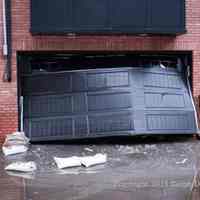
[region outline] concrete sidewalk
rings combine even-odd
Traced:
[[[10,199],[16,200],[20,199],[31,200],[86,200],[100,200],[104,199],[115,200],[183,200],[187,200],[193,196],[193,200],[200,200],[198,189],[192,194],[190,190],[194,175],[199,165],[198,161],[200,156],[200,142],[187,138],[186,140],[177,142],[163,142],[147,144],[110,144],[88,145],[57,145],[53,144],[49,145],[32,145],[29,152],[23,155],[13,156],[5,158],[1,153],[0,160],[0,166],[1,172],[0,185],[1,199],[5,200]],[[62,170],[58,170],[53,159],[54,156],[60,157],[77,156],[93,155],[96,153],[106,153],[108,156],[108,161],[105,165],[100,165],[89,168],[80,167]],[[38,168],[37,172],[28,176],[24,174],[10,173],[3,171],[5,165],[15,160],[30,161],[36,161]]]

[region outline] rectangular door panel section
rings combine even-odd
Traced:
[[[53,73],[51,74],[41,74],[37,75],[29,76],[24,77],[23,84],[22,82],[23,88],[23,93],[26,95],[31,95],[50,94],[54,94],[70,92],[72,91],[72,87],[71,76],[70,74],[65,74],[61,73],[59,74]]]
[[[86,99],[84,93],[80,93],[78,94],[51,95],[47,95],[26,97],[24,99],[24,106],[25,114],[24,112],[25,117],[38,117],[59,116],[63,116],[67,115],[78,114],[87,112]]]
[[[131,92],[118,92],[114,91],[116,92],[102,93],[97,93],[89,94],[88,97],[88,111],[109,111],[107,110],[113,111],[121,109],[131,109],[133,106],[133,100]]]
[[[176,74],[176,75],[161,73],[144,73],[144,86],[147,87],[168,88],[177,89],[182,89],[183,87],[183,85],[181,77]]]
[[[111,70],[113,71],[102,71],[90,73],[88,73],[87,78],[87,79],[88,90],[97,90],[109,88],[116,87],[126,87],[130,86],[130,70],[125,70],[121,71],[115,70]]]
[[[133,114],[131,113],[117,113],[113,114],[95,115],[89,116],[89,125],[90,133],[91,135],[95,134],[99,135],[112,135],[115,131],[117,136],[120,131],[134,131],[134,121]]]
[[[69,138],[73,136],[73,120],[70,118],[63,117],[61,118],[38,118],[26,119],[25,122],[25,130],[28,131],[28,135],[32,138],[48,138],[49,136],[50,140],[52,137],[53,139],[61,137],[64,138]]]
[[[146,108],[151,109],[159,108],[164,108],[171,109],[178,108],[182,109],[186,107],[185,100],[184,101],[185,95],[183,94],[179,94],[172,92],[171,93],[166,91],[162,92],[162,91],[153,92],[149,91],[150,92],[145,92],[145,102]]]
[[[108,70],[104,69],[95,71],[96,70],[86,70],[83,72],[78,72],[74,71],[74,72],[50,73],[44,73],[26,76],[23,79],[22,86],[23,84],[23,93],[26,95],[32,95],[51,94],[79,92],[85,92],[90,91],[103,90],[115,87],[126,87],[130,86],[130,82],[131,70],[127,68],[120,69],[113,70]]]
[[[146,117],[147,133],[149,132],[154,133],[158,133],[162,134],[163,133],[167,134],[174,133],[178,133],[182,134],[194,131],[196,126],[195,123],[194,113],[191,111],[181,111],[176,110],[172,111],[150,111],[146,112]]]

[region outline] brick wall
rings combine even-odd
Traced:
[[[12,74],[12,83],[3,83],[1,79],[4,66],[4,62],[2,56],[0,54],[0,140],[7,133],[16,129],[17,127],[17,105],[16,70],[16,55],[17,51],[44,51],[58,50],[73,51],[146,51],[193,51],[193,93],[195,97],[200,95],[200,51],[200,0],[186,0],[186,13],[187,34],[175,37],[157,36],[148,37],[130,36],[63,36],[32,36],[29,31],[30,27],[30,0],[12,0],[12,21],[13,39]],[[2,28],[0,28],[0,48],[1,53],[2,54]],[[0,27],[2,24],[2,14],[0,17]],[[1,13],[1,4],[0,6],[0,15]]]
[[[2,53],[3,35],[3,29],[2,24],[3,26],[2,17],[2,0],[0,3],[0,143],[4,140],[4,135],[11,132],[16,130],[18,125],[17,124],[17,96],[16,77],[15,73],[14,71],[13,73],[13,81],[10,83],[2,82],[2,78],[5,65],[5,60]],[[16,71],[15,69],[15,65],[13,65],[13,68],[15,72]]]

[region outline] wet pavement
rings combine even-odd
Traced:
[[[193,178],[200,168],[200,142],[186,137],[184,140],[178,141],[161,142],[141,143],[128,144],[124,143],[116,144],[84,144],[80,145],[74,144],[38,144],[31,145],[30,149],[27,153],[16,156],[11,156],[5,157],[0,152],[0,191],[1,195],[0,199],[5,200],[64,200],[100,200],[104,199],[115,200],[185,200],[191,199],[196,200],[200,200],[200,194],[198,190],[191,192]],[[88,168],[81,167],[62,170],[58,170],[52,157],[63,157],[93,155],[97,153],[106,153],[108,157],[108,163]],[[10,172],[5,172],[3,167],[14,161],[35,161],[38,168],[36,172],[26,174]]]

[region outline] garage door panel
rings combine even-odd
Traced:
[[[184,94],[169,93],[165,92],[145,92],[145,102],[146,108],[150,109],[155,108],[164,108],[171,109],[178,108],[182,108],[182,109],[186,107],[184,98],[185,98]]]
[[[80,72],[78,73],[72,73],[71,77],[72,81],[72,91],[76,92],[87,91],[87,73],[85,72]]]
[[[28,109],[25,106],[25,111],[29,110],[27,111],[29,112],[25,112],[25,116],[28,117],[42,117],[47,116],[64,115],[67,113],[72,113],[72,96],[60,95],[47,95],[43,96],[35,96],[31,98],[25,98],[25,105],[27,105]]]
[[[118,135],[143,134],[157,134],[168,133],[172,134],[179,133],[192,133],[196,132],[195,113],[191,99],[182,74],[175,69],[167,68],[164,69],[157,67],[133,68],[100,69],[94,70],[86,70],[33,76],[25,80],[26,85],[24,85],[25,91],[24,96],[24,114],[25,132],[27,132],[31,140],[46,140],[95,137]],[[38,81],[41,85],[34,84]],[[47,86],[47,80],[51,82]]]
[[[130,86],[130,70],[102,70],[95,73],[95,72],[90,73],[86,70],[85,72],[77,72],[73,73],[69,72],[68,73],[48,74],[39,75],[24,77],[23,86],[23,93],[28,95],[29,94],[44,94],[65,93],[91,91],[98,89],[103,89],[115,87],[125,87]]]
[[[83,92],[79,94],[59,95],[45,95],[39,96],[25,97],[24,105],[25,109],[25,117],[38,117],[57,116],[63,116],[73,114],[86,112],[87,107],[86,106],[86,97]]]
[[[144,86],[147,87],[151,87],[164,88],[181,89],[182,89],[182,82],[181,77],[177,75],[173,75],[169,74],[168,75],[159,73],[145,73],[144,76]]]
[[[73,113],[76,114],[83,113],[87,112],[87,98],[85,93],[76,93],[72,95],[72,105]]]
[[[105,92],[76,93],[60,95],[39,95],[30,97],[25,97],[24,102],[25,114],[24,112],[25,117],[39,117],[56,116],[60,116],[82,114],[86,114],[89,112],[93,112],[97,111],[100,112],[104,112],[108,110],[115,111],[121,109],[132,109],[134,101],[133,100],[132,94],[130,90],[122,89],[124,90],[113,90]]]
[[[132,113],[112,113],[110,114],[103,114],[86,116],[74,117],[68,118],[70,117],[48,118],[34,118],[25,120],[26,128],[29,132],[29,136],[32,138],[40,138],[40,139],[48,137],[54,139],[57,137],[58,140],[61,136],[61,139],[78,138],[102,135],[107,136],[112,135],[116,133],[121,135],[120,131],[125,132],[129,132],[127,131],[134,132],[134,119]]]
[[[89,134],[89,127],[88,120],[88,116],[80,116],[82,117],[78,117],[74,118],[74,131],[73,136],[76,138],[80,138],[87,137]]]
[[[146,66],[141,68],[141,69],[143,72],[152,73],[159,73],[169,75],[176,75],[181,76],[182,72],[181,74],[181,70],[177,70],[177,66],[175,64],[174,67],[168,67],[163,64],[164,67],[160,67],[159,65],[152,66],[154,65],[149,66],[151,65],[146,65]]]
[[[70,92],[72,91],[71,80],[71,76],[67,74],[68,75],[62,74],[44,74],[42,75],[38,75],[25,77],[24,80],[24,84],[23,82],[24,87],[23,92],[28,95],[29,94],[52,94],[57,93]]]
[[[89,116],[89,124],[90,134],[95,134],[108,135],[114,132],[123,131],[133,131],[134,129],[134,118],[132,113],[114,113],[116,114],[97,115]]]
[[[88,79],[88,88],[89,90],[102,89],[116,87],[125,87],[130,86],[130,81],[129,77],[130,71],[126,70],[127,71],[117,71],[113,70],[113,72],[104,72],[92,73],[88,74],[87,81]]]
[[[133,68],[132,69],[131,77],[132,85],[132,89],[139,91],[143,91],[144,89],[144,69],[140,67],[141,68],[135,67]]]
[[[190,130],[190,131],[195,129],[195,124],[194,113],[190,111],[181,111],[176,110],[172,111],[150,111],[146,113],[146,117],[147,131],[154,132],[154,131],[158,131],[161,133],[170,133],[174,131],[176,132],[183,133]]]
[[[132,98],[132,94],[129,92],[124,92],[116,93],[117,92],[113,93],[93,94],[88,95],[88,111],[92,111],[107,110],[112,110],[125,109],[132,108],[132,103],[133,105]]]
[[[63,136],[68,137],[72,137],[73,133],[73,122],[72,118],[69,118],[63,117],[61,118],[38,118],[26,119],[28,122],[26,124],[28,123],[29,134],[32,138],[43,137],[58,137]]]

